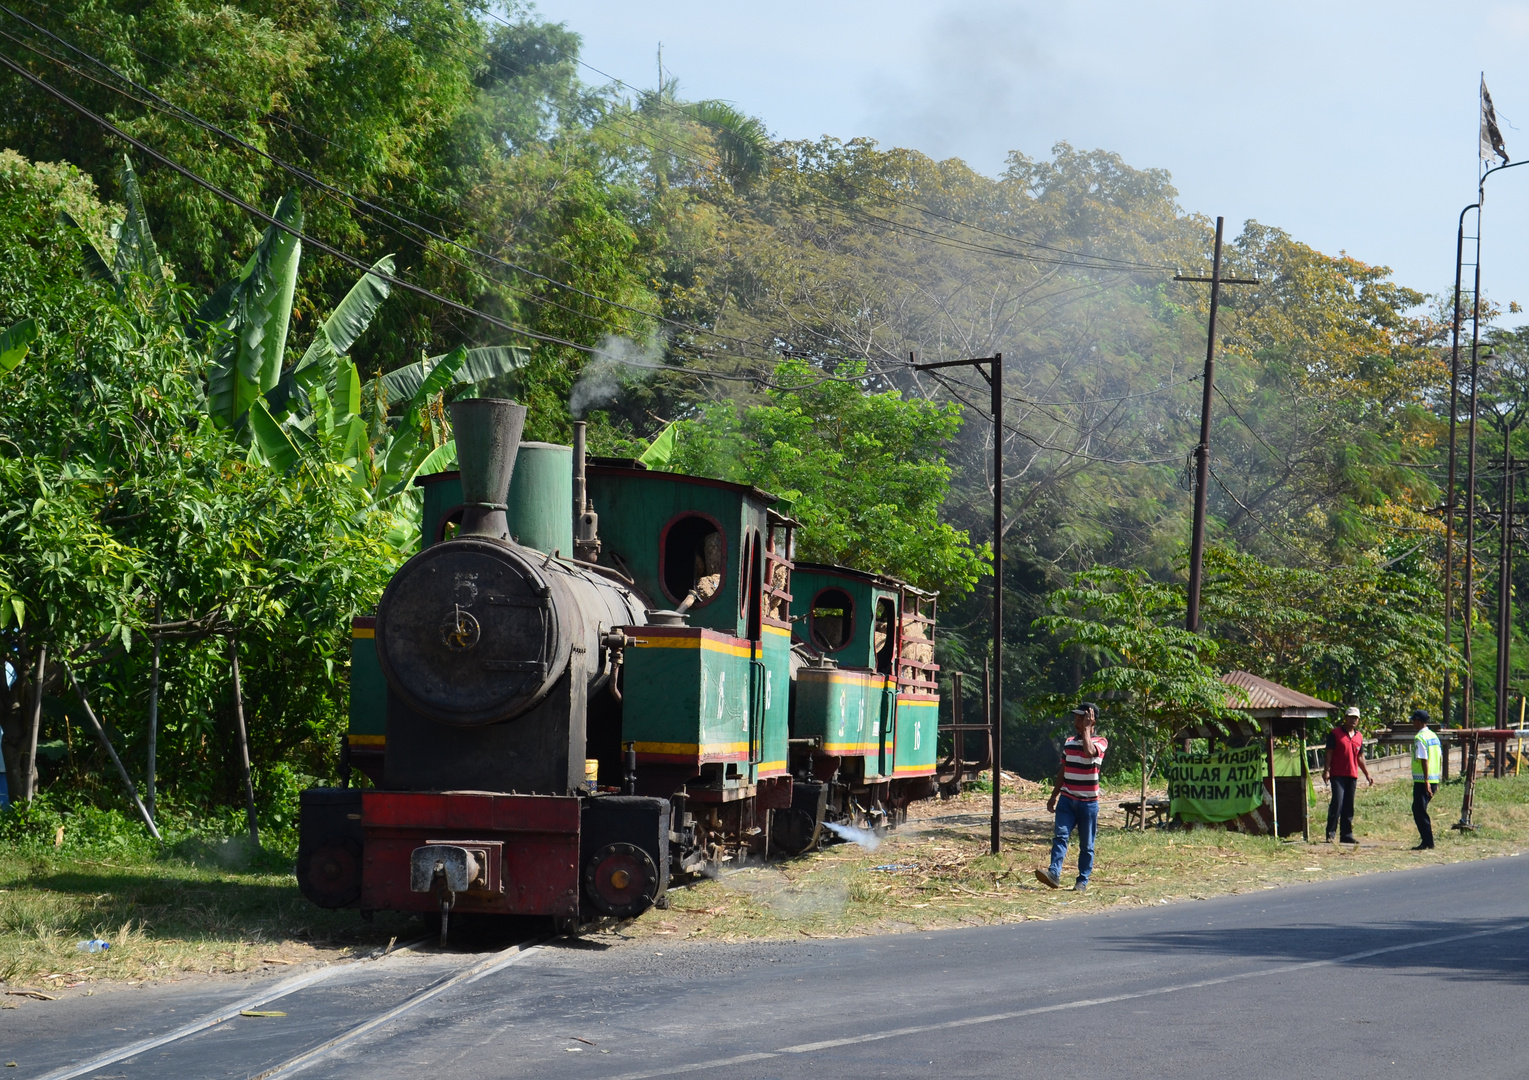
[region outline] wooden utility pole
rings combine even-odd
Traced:
[[[1214,361],[1220,286],[1224,284],[1257,285],[1262,283],[1254,278],[1226,278],[1221,275],[1224,226],[1224,217],[1217,216],[1212,271],[1210,276],[1178,274],[1173,280],[1188,282],[1208,282],[1211,286],[1206,357],[1202,379],[1202,409],[1199,441],[1195,450],[1196,462],[1195,499],[1187,596],[1186,629],[1198,633],[1202,579],[1209,476],[1209,444],[1214,386]]]
[[[1003,449],[1005,432],[1003,418],[1003,357],[1001,351],[992,357],[914,365],[915,370],[931,370],[954,367],[973,367],[990,383],[990,406],[994,440],[993,533],[993,556],[994,590],[992,616],[992,639],[990,716],[992,751],[992,805],[990,829],[991,853],[998,853],[1001,842],[1002,724],[1003,573]]]

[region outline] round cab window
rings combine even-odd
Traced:
[[[853,617],[853,603],[848,594],[841,589],[831,588],[822,591],[815,598],[811,612],[811,632],[813,643],[822,650],[833,651],[844,647],[850,639]]]
[[[693,591],[696,595],[692,606],[700,606],[711,600],[720,590],[726,563],[723,537],[716,524],[706,517],[692,514],[679,517],[668,528],[663,545],[663,585],[671,600],[679,604]]]

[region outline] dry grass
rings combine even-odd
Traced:
[[[853,935],[1062,917],[1117,906],[1143,905],[1259,890],[1332,877],[1518,853],[1529,836],[1528,776],[1478,784],[1475,833],[1452,832],[1462,789],[1457,781],[1443,788],[1433,808],[1439,847],[1430,853],[1411,852],[1410,783],[1393,783],[1360,792],[1357,831],[1360,849],[1282,842],[1206,829],[1193,832],[1124,831],[1116,805],[1129,791],[1106,796],[1092,889],[1086,894],[1044,889],[1031,872],[1047,858],[1051,823],[1033,785],[1005,796],[1005,846],[1000,856],[988,855],[988,794],[926,805],[873,853],[845,843],[794,861],[746,870],[674,892],[669,910],[656,910],[601,937],[607,940],[722,940]],[[251,869],[225,854],[103,860],[0,849],[0,990],[0,1006],[16,1001],[5,994],[23,988],[50,994],[103,979],[135,981],[265,970],[356,955],[421,932],[418,922],[381,913],[368,925],[352,911],[325,912],[300,899],[292,876],[270,865]],[[108,938],[113,948],[97,955],[77,951],[77,941]]]
[[[132,981],[288,968],[311,960],[344,958],[386,944],[389,937],[410,931],[407,919],[380,915],[373,924],[362,923],[354,911],[324,912],[301,899],[291,874],[256,870],[239,870],[176,859],[118,863],[0,852],[0,1008],[15,1001],[12,991],[27,989],[48,993],[103,979]],[[79,951],[78,942],[94,938],[107,939],[112,948],[96,954]]]
[[[1050,890],[1036,880],[1032,870],[1048,861],[1051,823],[1041,800],[1005,794],[1005,843],[999,856],[989,855],[988,826],[989,794],[972,794],[923,808],[922,816],[888,836],[874,853],[846,843],[788,863],[747,869],[676,892],[669,911],[652,911],[608,936],[642,940],[723,940],[856,935],[1065,917],[1116,907],[1156,904],[1247,892],[1335,877],[1519,853],[1529,837],[1529,776],[1478,782],[1474,833],[1463,834],[1447,827],[1459,817],[1460,783],[1444,786],[1433,805],[1437,850],[1412,852],[1417,837],[1411,818],[1411,783],[1388,783],[1360,792],[1356,828],[1360,848],[1276,841],[1205,828],[1189,832],[1123,830],[1117,804],[1131,792],[1106,795],[1090,891]],[[1318,838],[1326,821],[1324,798],[1313,810]],[[1063,879],[1071,882],[1076,852],[1069,857]]]

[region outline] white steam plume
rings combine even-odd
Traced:
[[[588,410],[612,404],[621,399],[627,379],[646,377],[650,368],[663,363],[665,339],[657,336],[644,345],[623,337],[608,335],[603,339],[582,371],[570,394],[569,409],[573,419],[582,419]]]

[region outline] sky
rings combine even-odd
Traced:
[[[655,85],[659,42],[666,76],[679,78],[681,98],[724,98],[763,120],[776,138],[867,137],[940,157],[960,157],[984,173],[997,174],[1011,150],[1043,159],[1055,143],[1115,151],[1132,167],[1167,169],[1187,212],[1226,217],[1229,236],[1250,218],[1281,229],[1322,251],[1392,268],[1400,284],[1439,294],[1452,288],[1457,216],[1476,197],[1478,82],[1484,70],[1510,157],[1529,159],[1529,4],[1339,0],[1268,3],[1029,0],[773,0],[769,3],[680,0],[537,0],[538,13],[582,34],[586,63],[637,87]],[[1529,306],[1529,167],[1489,178],[1482,228],[1483,295]]]

